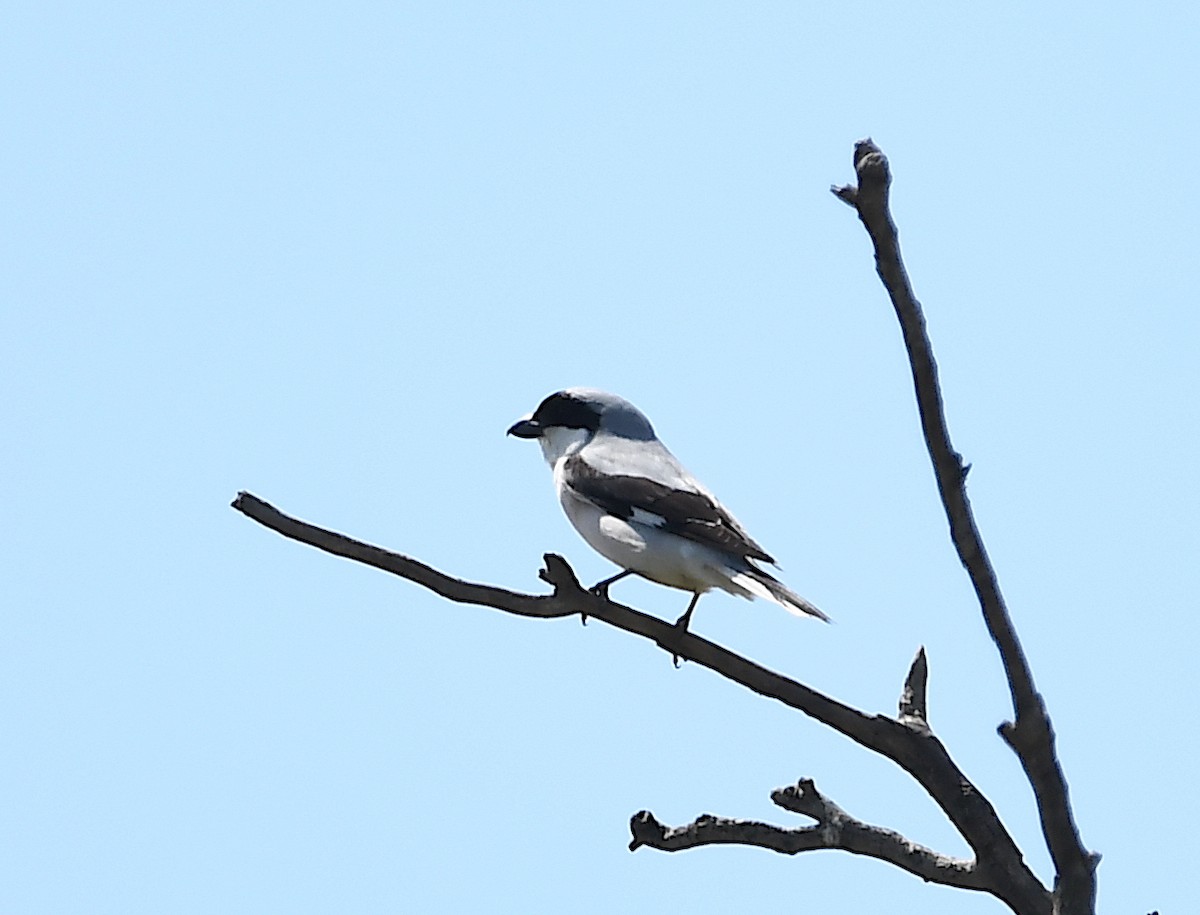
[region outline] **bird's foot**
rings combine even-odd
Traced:
[[[690,619],[691,612],[689,608],[689,611],[679,618],[673,625],[676,640],[681,642],[684,637],[689,634],[688,626]],[[680,667],[681,656],[673,651],[672,656],[673,663],[676,668]]]
[[[625,570],[616,575],[598,582],[588,590],[593,594],[606,601],[610,601],[609,592],[610,586],[616,582],[632,574],[632,570]]]
[[[616,575],[601,581],[588,589],[590,593],[607,602],[611,601],[609,594],[609,589],[612,584],[632,574],[631,570],[625,570]],[[582,623],[586,626],[587,618],[586,612],[581,612]]]
[[[588,589],[588,593],[592,594],[605,601],[610,601],[608,590],[610,582],[607,581],[599,583]],[[588,618],[587,611],[580,611],[581,624],[586,626]]]

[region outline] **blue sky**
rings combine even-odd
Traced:
[[[695,631],[868,711],[891,711],[917,645],[929,650],[931,721],[961,766],[990,797],[1044,879],[1051,877],[1027,785],[993,729],[1009,712],[1002,674],[950,545],[919,432],[900,337],[857,219],[827,189],[852,179],[852,142],[871,134],[893,161],[895,219],[937,351],[955,445],[973,465],[969,494],[1055,726],[1085,843],[1101,852],[1100,909],[1116,913],[1192,908],[1197,625],[1200,332],[1195,279],[1198,13],[1194,4],[1009,5],[595,4],[18,4],[0,35],[0,369],[4,475],[0,908],[10,912],[454,912],[1003,911],[993,899],[931,886],[873,861],[832,852],[785,858],[746,848],[627,853],[627,817],[645,807],[670,824],[707,812],[800,825],[767,795],[805,775],[848,811],[953,854],[966,848],[904,773],[797,715],[601,625],[529,621],[441,601],[410,584],[283,540],[227,508],[244,488],[292,513],[474,579],[537,592],[541,553],[563,551],[588,581],[612,573],[562,519],[536,448],[502,433],[550,391],[577,383],[613,389],[642,406],[670,445],[781,561],[786,581],[836,618],[828,627],[726,596],[704,598]],[[673,620],[687,595],[624,581],[613,596]]]

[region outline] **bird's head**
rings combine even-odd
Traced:
[[[562,457],[576,451],[599,433],[640,441],[654,440],[655,435],[649,420],[632,404],[620,397],[600,390],[585,388],[570,388],[550,395],[544,399],[533,413],[513,424],[508,430],[508,434],[521,438],[538,440],[546,459],[552,466]]]

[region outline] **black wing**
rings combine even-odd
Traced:
[[[644,523],[652,523],[680,536],[744,557],[774,563],[774,559],[752,540],[727,511],[707,495],[675,489],[644,477],[602,474],[577,455],[569,457],[564,468],[569,487],[610,514],[629,521],[637,510],[656,517],[652,520],[638,519]]]

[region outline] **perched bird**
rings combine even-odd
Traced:
[[[649,420],[634,405],[615,395],[594,389],[572,388],[547,396],[532,414],[512,425],[507,434],[538,441],[551,468],[560,502],[570,522],[591,547],[625,570],[597,584],[592,590],[606,597],[609,585],[633,573],[694,595],[676,625],[685,631],[700,596],[714,587],[748,599],[759,597],[773,602],[794,613],[829,621],[826,615],[755,564],[774,562],[712,494],[684,468],[656,436]]]

